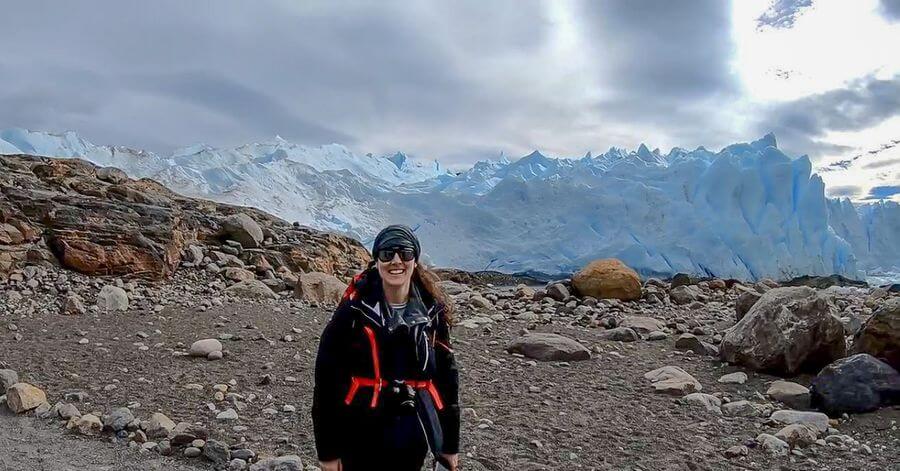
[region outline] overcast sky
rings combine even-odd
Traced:
[[[321,1],[47,1],[7,2],[0,54],[0,128],[15,126],[48,131],[75,130],[96,144],[125,145],[164,153],[192,143],[233,146],[278,135],[303,144],[343,143],[358,153],[401,151],[457,167],[504,153],[514,159],[536,148],[552,156],[577,156],[616,147],[636,148],[641,142],[660,148],[705,146],[712,149],[774,131],[782,148],[792,155],[809,154],[823,171],[827,184],[857,199],[890,193],[900,185],[900,146],[889,146],[900,134],[900,0],[614,1]]]

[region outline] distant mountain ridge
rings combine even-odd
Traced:
[[[900,254],[892,241],[900,240],[900,204],[885,202],[858,208],[848,201],[826,199],[822,179],[813,174],[808,157],[791,159],[779,150],[773,134],[753,142],[734,144],[714,153],[701,147],[692,151],[676,148],[665,154],[642,145],[635,152],[618,149],[577,159],[551,158],[536,151],[520,159],[484,160],[459,173],[446,172],[439,163],[421,164],[398,152],[388,156],[357,155],[340,145],[304,147],[279,138],[225,150],[198,144],[166,156],[120,147],[96,146],[73,133],[54,134],[9,128],[0,132],[0,152],[84,158],[97,164],[121,168],[131,176],[151,178],[184,195],[252,206],[315,228],[346,233],[368,244],[382,226],[397,222],[410,224],[422,238],[427,258],[436,265],[472,270],[490,269],[507,272],[571,273],[596,257],[617,257],[646,276],[667,276],[680,272],[739,279],[784,278],[805,274],[838,274],[858,279],[870,272],[891,277],[900,270]]]

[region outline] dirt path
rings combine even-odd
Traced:
[[[192,467],[152,454],[140,454],[120,445],[113,444],[103,440],[81,438],[77,436],[66,434],[58,427],[28,416],[14,416],[4,408],[0,408],[0,471],[196,471],[201,468]]]

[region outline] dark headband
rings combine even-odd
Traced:
[[[418,262],[421,250],[419,241],[412,229],[404,225],[390,225],[379,232],[374,241],[372,249],[372,258],[376,260],[377,252],[383,249],[396,248],[412,249],[415,255],[415,260]]]

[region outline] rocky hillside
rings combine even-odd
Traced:
[[[364,264],[368,256],[364,247],[353,239],[290,224],[258,210],[181,197],[149,179],[133,180],[116,168],[102,168],[78,159],[56,159],[19,155],[7,155],[0,159],[0,278],[26,263],[56,264],[89,275],[112,275],[130,278],[162,279],[171,276],[180,263],[226,266],[249,267],[264,280],[291,279],[291,273],[321,272],[345,278]],[[204,250],[212,257],[206,260]]]

